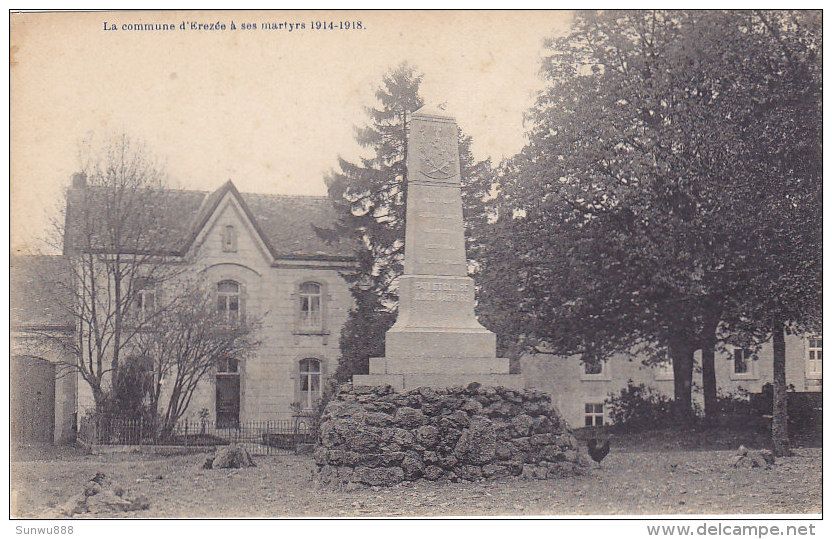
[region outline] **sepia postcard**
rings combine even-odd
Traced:
[[[15,534],[37,534],[43,518],[61,535],[99,531],[75,519],[188,519],[554,517],[567,533],[591,521],[602,532],[668,536],[661,519],[686,519],[684,535],[815,535],[822,521],[822,446],[822,14],[818,11],[358,11],[10,11],[10,518],[19,519]]]

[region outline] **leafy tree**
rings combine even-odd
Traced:
[[[750,17],[746,13],[638,11],[578,14],[571,35],[549,43],[543,71],[549,83],[530,114],[529,146],[509,164],[501,177],[500,212],[508,249],[491,254],[489,263],[515,282],[509,287],[521,293],[518,308],[529,332],[564,354],[580,353],[588,362],[639,345],[653,351],[656,360],[668,349],[673,362],[675,395],[679,419],[692,419],[690,393],[694,351],[702,347],[707,413],[717,409],[713,356],[721,321],[752,280],[756,227],[761,224],[747,209],[758,203],[748,177],[761,153],[772,148],[765,137],[751,136],[747,112],[765,94],[766,78],[754,79],[762,70],[748,69],[743,59],[751,40],[739,22]],[[517,272],[507,271],[508,260],[515,263]],[[779,190],[781,201],[791,191]],[[738,71],[751,80],[733,77]],[[770,111],[776,100],[766,101]]]
[[[702,239],[695,225],[707,218],[696,214],[687,167],[683,160],[686,123],[678,120],[680,106],[672,99],[675,80],[667,75],[672,50],[680,36],[685,14],[627,13],[579,14],[572,34],[549,45],[550,55],[543,64],[549,84],[531,114],[530,143],[512,164],[514,171],[505,184],[506,215],[520,216],[510,226],[520,246],[525,311],[533,334],[566,354],[581,354],[585,361],[597,361],[614,352],[645,346],[657,352],[668,348],[673,359],[677,410],[681,419],[691,419],[691,376],[701,314],[699,275],[704,271],[696,258]]]
[[[748,181],[739,185],[734,194],[741,203],[734,214],[750,225],[745,231],[750,240],[743,255],[749,268],[744,287],[734,298],[726,322],[732,330],[756,336],[759,341],[772,339],[774,356],[772,436],[775,454],[789,454],[786,377],[785,334],[820,330],[822,307],[822,229],[818,213],[822,205],[822,122],[822,19],[819,11],[755,11],[734,14],[735,38],[722,60],[728,65],[743,65],[747,68],[737,72],[735,85],[753,98],[741,101],[743,108],[739,115]]]

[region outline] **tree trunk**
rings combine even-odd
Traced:
[[[121,334],[124,310],[122,303],[122,293],[121,288],[122,284],[122,280],[118,272],[120,271],[120,263],[118,255],[116,255],[114,279],[115,307],[113,311],[114,316],[113,347],[111,368],[112,370],[111,375],[114,385],[118,380],[119,366],[121,343]]]
[[[692,406],[692,394],[693,348],[688,345],[677,344],[671,346],[671,353],[674,375],[674,397],[675,415],[680,424],[685,425],[691,425],[694,420],[694,416]]]
[[[104,411],[104,406],[106,398],[106,395],[100,386],[91,386],[96,414],[101,415]]]
[[[703,328],[702,348],[702,363],[704,407],[706,422],[712,424],[717,418],[720,412],[717,399],[717,387],[715,369],[715,354],[716,332],[718,324],[718,320],[707,320]]]
[[[786,386],[786,364],[784,330],[782,322],[775,319],[772,324],[773,356],[773,401],[771,433],[774,452],[776,456],[786,456],[791,454],[788,427],[787,395]]]

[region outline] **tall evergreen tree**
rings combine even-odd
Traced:
[[[349,284],[354,303],[341,335],[341,360],[335,376],[342,381],[350,380],[353,374],[367,372],[369,356],[383,356],[383,336],[395,320],[393,313],[398,300],[395,280],[403,271],[404,241],[407,176],[407,129],[411,113],[425,104],[418,91],[423,77],[411,64],[403,63],[385,75],[376,93],[378,106],[365,108],[370,124],[356,130],[356,141],[372,153],[355,164],[339,157],[339,171],[333,171],[327,179],[328,193],[339,217],[333,233],[341,237],[347,237],[355,241],[357,265],[354,270],[342,274]]]

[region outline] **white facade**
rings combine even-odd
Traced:
[[[521,357],[521,369],[526,385],[549,393],[560,412],[573,428],[610,423],[607,407],[603,402],[612,394],[618,394],[631,379],[635,385],[643,384],[653,388],[668,396],[673,397],[673,374],[669,364],[645,367],[639,357],[619,354],[606,361],[598,373],[588,373],[589,369],[581,362],[579,356],[564,357],[547,354],[534,354]],[[727,351],[716,352],[714,361],[718,392],[722,394],[746,392],[759,393],[764,385],[772,382],[773,349],[770,343],[765,343],[757,352],[756,357],[729,346]],[[787,385],[792,385],[797,392],[822,390],[822,341],[820,336],[786,336],[786,365]],[[694,357],[695,361],[693,377],[694,387],[702,388],[701,352],[697,351]],[[702,393],[694,391],[693,400],[702,406]]]
[[[340,330],[353,303],[347,284],[338,272],[350,267],[350,261],[326,256],[274,256],[275,248],[264,241],[261,229],[250,218],[251,212],[236,189],[226,184],[224,191],[182,259],[193,261],[185,273],[197,275],[209,286],[216,288],[219,307],[233,314],[257,319],[261,323],[255,339],[261,342],[252,356],[233,365],[218,366],[217,371],[202,379],[182,419],[197,420],[201,410],[207,410],[209,419],[235,422],[274,420],[291,413],[293,402],[307,408],[319,397],[324,381],[338,367]],[[94,405],[89,385],[79,378],[78,385],[79,418]],[[234,411],[234,398],[239,401]],[[330,223],[314,223],[323,226]]]

